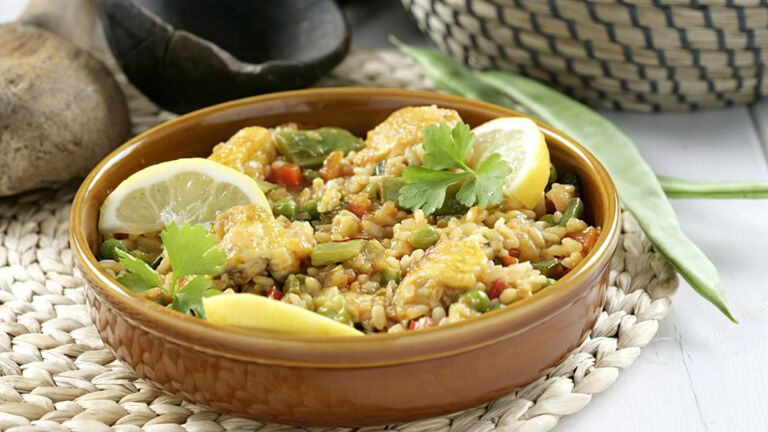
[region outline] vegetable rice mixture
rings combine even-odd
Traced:
[[[573,173],[557,173],[537,125],[524,118],[497,119],[471,130],[454,110],[430,106],[400,108],[368,133],[365,141],[340,128],[287,124],[273,128],[247,127],[214,148],[206,163],[214,162],[230,168],[204,178],[232,186],[221,178],[242,178],[234,170],[252,179],[259,189],[248,197],[245,179],[230,189],[219,189],[180,174],[125,195],[117,205],[105,201],[100,227],[105,239],[98,253],[105,270],[130,290],[151,301],[203,319],[214,316],[206,301],[235,293],[248,293],[302,308],[366,333],[409,331],[463,321],[510,305],[548,287],[580,263],[595,245],[600,231],[583,220],[584,205],[579,197],[579,181]],[[200,210],[200,203],[187,203],[184,212],[168,210],[180,200],[196,200],[239,203]],[[117,188],[138,187],[132,177]],[[138,218],[151,219],[155,225],[140,225]],[[194,158],[170,162],[190,166]],[[115,222],[106,221],[114,213]]]

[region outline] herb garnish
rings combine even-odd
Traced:
[[[481,208],[499,203],[503,196],[502,189],[503,179],[512,172],[510,166],[496,153],[489,156],[474,170],[464,162],[469,157],[475,138],[467,124],[460,122],[451,129],[447,124],[432,125],[424,129],[423,147],[424,151],[423,166],[410,166],[405,169],[402,176],[406,184],[401,190],[398,199],[400,206],[413,210],[422,209],[425,214],[430,214],[442,206],[448,186],[464,182],[455,197],[464,206],[470,207],[477,203]]]
[[[167,296],[172,298],[171,308],[180,312],[194,315],[205,320],[205,314],[202,304],[202,298],[220,294],[218,290],[214,289],[211,277],[219,273],[226,259],[225,252],[216,248],[216,238],[201,225],[179,225],[171,222],[160,235],[173,271],[170,281],[163,283],[163,279],[145,262],[120,249],[115,250],[121,265],[126,268],[126,273],[118,277],[118,281],[132,292],[140,293],[153,288],[162,288]],[[185,280],[181,286],[177,287],[179,280]]]

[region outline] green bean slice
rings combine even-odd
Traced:
[[[381,270],[382,278],[387,282],[391,281],[400,282],[401,278],[401,270],[389,267],[386,267]]]
[[[361,149],[364,145],[362,140],[344,129],[332,127],[324,127],[313,130],[280,130],[275,135],[275,142],[278,149],[289,161],[298,165],[303,168],[317,168],[322,166],[324,160],[331,152],[339,150],[345,153]]]
[[[301,281],[299,277],[295,274],[290,274],[286,279],[283,286],[282,292],[285,294],[293,293],[298,294],[301,292]]]
[[[347,308],[346,301],[343,296],[338,295],[330,299],[316,310],[316,313],[327,317],[343,324],[352,325],[352,322]]]
[[[314,199],[310,199],[304,203],[303,211],[306,212],[310,219],[314,220],[320,218],[321,214],[318,209],[318,204],[319,204],[318,200]]]
[[[554,225],[554,215],[552,214],[545,214],[538,220],[544,222],[545,222],[551,225]]]
[[[556,279],[561,277],[564,273],[564,269],[561,263],[556,259],[548,259],[532,263],[532,267],[536,270],[540,271],[544,275],[548,278]]]
[[[558,225],[561,227],[566,227],[569,220],[573,218],[580,219],[583,215],[584,210],[584,206],[582,200],[577,197],[573,197],[569,202],[567,206],[564,210]]]
[[[316,245],[310,255],[312,266],[320,266],[334,263],[338,263],[357,256],[362,250],[365,245],[366,241],[361,239],[356,239],[343,242],[327,243],[323,243]]]

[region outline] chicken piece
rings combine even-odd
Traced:
[[[447,123],[452,126],[462,120],[456,110],[439,108],[433,105],[431,106],[407,107],[394,112],[384,121],[368,132],[364,148],[357,153],[354,162],[360,166],[375,164],[382,160],[403,154],[410,147],[422,142],[424,128],[430,125],[438,123]]]
[[[440,241],[432,248],[427,251],[425,255],[405,277],[400,284],[395,293],[393,301],[396,309],[397,319],[402,320],[407,320],[430,314],[433,307],[449,303],[461,293],[475,286],[487,269],[488,265],[488,259],[480,246],[478,237],[470,237],[459,240],[445,239]],[[441,302],[445,295],[451,301]]]
[[[552,202],[557,211],[563,212],[572,198],[575,196],[575,186],[568,184],[553,183],[550,190],[546,194],[546,198]]]
[[[313,230],[308,222],[296,222],[285,224],[274,218],[270,210],[254,204],[234,207],[223,212],[217,217],[214,228],[220,246],[227,254],[225,271],[239,275],[234,279],[238,283],[245,283],[256,276],[263,275],[267,268],[274,279],[283,281],[289,274],[299,272],[301,265],[301,261],[309,256],[314,246]]]
[[[264,179],[268,173],[268,167],[276,157],[276,148],[272,139],[272,134],[268,129],[261,127],[247,127],[239,131],[225,142],[215,146],[209,159],[238,170],[255,179]]]

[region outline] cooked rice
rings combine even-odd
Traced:
[[[281,301],[326,315],[369,332],[399,332],[422,325],[444,325],[483,315],[462,298],[463,294],[473,290],[484,292],[490,299],[490,309],[506,306],[528,297],[552,283],[558,276],[547,277],[537,266],[555,259],[561,275],[578,265],[587,251],[579,236],[590,226],[575,217],[562,227],[558,224],[568,203],[578,193],[574,185],[553,183],[534,210],[524,209],[516,200],[508,198],[493,208],[470,208],[463,214],[452,216],[425,215],[420,209],[412,213],[399,209],[393,201],[371,200],[384,176],[399,176],[407,166],[421,163],[424,151],[420,143],[414,144],[409,130],[408,146],[394,145],[388,158],[380,136],[376,151],[350,152],[341,163],[354,164],[354,175],[329,179],[313,178],[305,188],[277,188],[267,195],[272,202],[290,196],[300,209],[311,200],[316,200],[320,218],[312,221],[290,221],[282,216],[274,219],[256,205],[232,208],[221,213],[212,228],[228,257],[224,272],[215,280],[217,289],[262,294],[274,287],[282,292]],[[217,157],[243,172],[262,178],[269,167],[264,155],[275,153],[271,144],[266,153],[253,148],[238,152],[237,143],[253,144],[247,138],[260,130],[247,129],[216,148]],[[365,246],[359,254],[338,264],[313,266],[307,261],[316,244],[345,241],[351,239],[365,239]],[[123,240],[128,249],[141,251],[159,261],[158,273],[170,272],[158,235],[132,236]],[[414,247],[411,241],[414,232],[426,226],[434,227],[438,241],[426,249]],[[124,270],[117,262],[106,260],[101,265],[110,276],[120,275]],[[372,203],[372,208],[361,214],[352,211],[350,204],[354,199]],[[244,154],[253,154],[258,160],[250,165]],[[453,114],[441,112],[436,115],[453,119]],[[539,220],[547,211],[551,221]],[[395,279],[385,277],[386,272],[397,275]],[[360,161],[371,161],[361,167]]]

